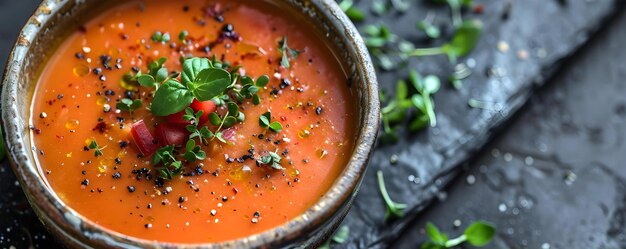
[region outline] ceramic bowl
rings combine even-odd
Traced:
[[[139,239],[108,230],[86,219],[62,202],[47,184],[34,158],[35,149],[32,143],[29,128],[30,107],[37,79],[48,58],[62,41],[83,22],[100,10],[123,0],[44,0],[21,31],[8,60],[3,81],[1,102],[4,136],[10,156],[12,166],[33,209],[47,229],[64,245],[75,248],[173,248],[177,247],[194,248],[313,248],[324,242],[344,218],[357,192],[374,146],[379,126],[379,106],[377,82],[372,62],[362,39],[354,26],[333,0],[273,0],[285,8],[289,8],[304,16],[321,34],[325,34],[328,43],[346,68],[358,107],[357,136],[354,150],[345,169],[326,194],[316,203],[301,215],[280,226],[267,231],[244,238],[218,243],[196,244],[181,244],[161,243]]]

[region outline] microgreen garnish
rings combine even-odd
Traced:
[[[271,122],[271,112],[266,112],[259,117],[259,123],[262,128],[266,129],[270,128],[269,129],[275,132],[281,132],[283,128],[281,124],[277,121]]]
[[[409,125],[409,130],[413,132],[423,129],[429,123],[432,127],[436,126],[436,115],[434,109],[434,105],[431,96],[439,90],[440,86],[440,82],[439,78],[433,75],[429,75],[423,78],[415,70],[411,70],[409,79],[414,89],[415,94],[409,95],[410,90],[405,81],[398,81],[396,89],[396,97],[388,102],[381,110],[383,126],[383,141],[398,141],[398,136],[396,133],[397,129],[394,125],[400,123],[407,117],[407,113],[412,110],[416,113]]]
[[[89,149],[94,150],[94,156],[97,157],[102,156],[103,154],[102,150],[106,148],[106,146],[102,147],[100,147],[95,139],[92,139],[88,146]]]
[[[462,80],[468,77],[472,74],[472,70],[464,64],[462,62],[461,64],[457,64],[455,67],[454,73],[449,77],[449,80],[452,85],[455,89],[460,89],[462,86]]]
[[[407,205],[402,203],[396,203],[390,198],[385,185],[383,172],[379,170],[377,173],[378,183],[380,191],[386,205],[386,209],[385,220],[392,218],[399,218],[404,215],[404,211],[407,207]]]
[[[413,85],[420,95],[413,95],[412,100],[415,106],[421,111],[427,115],[430,121],[430,125],[433,127],[436,126],[437,121],[436,116],[434,110],[434,106],[432,102],[431,95],[437,92],[440,88],[440,81],[438,77],[433,75],[429,75],[423,78],[414,70],[410,70],[410,79]]]
[[[175,147],[171,145],[167,145],[158,149],[153,157],[152,161],[152,165],[162,165],[156,168],[160,174],[164,179],[171,180],[173,176],[179,174],[182,169],[182,161],[176,159],[174,151]]]
[[[142,73],[142,71],[136,72],[138,73],[131,78],[132,81],[137,81],[141,86],[153,88],[154,87],[158,88],[162,84],[170,79],[176,78],[180,74],[176,73],[169,74],[168,69],[163,65],[167,60],[166,58],[162,57],[157,60],[151,62],[148,66],[148,70],[146,73]]]
[[[206,154],[201,148],[199,145],[197,146],[194,140],[192,139],[191,139],[187,141],[186,146],[186,151],[184,155],[184,158],[189,162],[193,162],[197,160],[203,160],[206,158]]]
[[[185,42],[186,42],[186,39],[188,35],[189,34],[187,30],[183,30],[178,34],[180,35],[178,37],[180,41]]]
[[[443,54],[447,55],[451,62],[455,62],[457,58],[467,55],[475,46],[479,40],[482,29],[482,25],[479,21],[464,21],[458,28],[450,41],[439,47],[429,48],[418,48],[408,53],[408,56],[425,56]]]
[[[171,39],[170,34],[166,32],[167,33],[161,33],[160,31],[156,31],[153,35],[152,37],[152,41],[157,42],[166,43],[170,41]]]
[[[364,12],[357,8],[352,5],[354,5],[353,0],[344,0],[339,3],[340,7],[352,21],[357,22],[363,21],[365,19],[366,15]]]
[[[288,69],[291,65],[290,63],[290,59],[295,59],[299,56],[300,51],[290,48],[287,43],[287,36],[283,36],[281,40],[278,43],[278,49],[281,53],[282,55],[280,65],[284,68]]]
[[[259,159],[257,159],[257,165],[267,165],[274,169],[279,170],[283,170],[284,168],[280,163],[282,159],[280,155],[278,153],[269,151],[267,156],[263,156]]]
[[[142,106],[142,101],[139,99],[131,100],[133,99],[123,98],[116,104],[116,108],[122,111],[128,111],[132,116],[132,114],[134,111]]]
[[[151,107],[153,114],[157,116],[166,116],[180,111],[187,107],[195,98],[201,101],[206,101],[223,94],[223,93],[232,84],[231,79],[231,74],[224,69],[215,67],[207,58],[192,58],[186,60],[183,64],[182,83],[175,79],[169,79],[158,88],[154,95]]]
[[[428,37],[432,39],[436,39],[440,37],[440,32],[439,28],[438,28],[431,23],[425,20],[421,21],[419,21],[416,23],[416,27],[424,32],[427,36]]]
[[[456,27],[460,27],[463,21],[462,19],[461,10],[462,7],[467,7],[471,6],[472,2],[472,0],[433,0],[433,2],[440,3],[446,3],[450,6],[451,10],[452,22],[455,28]]]
[[[188,107],[185,110],[185,115],[182,116],[185,120],[190,122],[190,125],[186,125],[186,131],[190,132],[189,139],[190,140],[197,138],[201,144],[208,145],[208,141],[214,137],[214,133],[209,130],[207,126],[202,126],[199,130],[198,127],[199,121],[201,116],[203,115],[203,111],[201,110],[196,113],[194,113],[192,109]]]
[[[429,222],[426,227],[426,232],[430,240],[422,245],[421,249],[444,249],[456,247],[462,243],[467,242],[471,245],[477,247],[482,247],[490,242],[495,234],[495,226],[483,221],[478,221],[473,223],[465,229],[464,233],[458,237],[453,239],[448,239],[448,236],[440,231],[435,225]]]
[[[331,243],[342,244],[346,243],[349,237],[350,231],[349,227],[345,225],[343,226],[342,226],[333,234],[331,238],[327,240],[324,244],[323,244],[317,249],[331,249],[330,245]]]

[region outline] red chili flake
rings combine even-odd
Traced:
[[[214,17],[214,18],[222,15],[223,14],[221,5],[220,3],[216,3],[208,6],[203,9],[204,14],[208,17]]]
[[[100,133],[104,133],[106,131],[107,127],[106,123],[103,121],[99,122],[98,122],[96,126],[92,129],[92,131],[96,131],[96,130],[100,132]]]
[[[285,116],[280,116],[280,120],[283,121],[287,121],[287,117]]]
[[[238,193],[238,189],[237,188],[233,188],[232,190],[234,194],[237,194]]]
[[[482,4],[476,4],[478,5],[474,6],[473,11],[474,13],[478,14],[482,14],[484,10],[484,5]]]

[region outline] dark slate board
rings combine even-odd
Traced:
[[[622,12],[571,59],[567,61],[561,70],[531,97],[530,101],[506,124],[493,141],[472,160],[467,171],[451,183],[444,201],[436,201],[422,212],[391,248],[417,248],[427,237],[423,235],[426,222],[433,222],[450,235],[457,236],[469,222],[481,219],[491,222],[497,227],[497,236],[485,249],[546,248],[626,248],[626,155],[625,150],[626,122],[626,66],[623,62],[626,52],[622,45],[626,43],[626,12]],[[460,228],[454,225],[455,221],[461,223]]]
[[[468,13],[465,17],[476,17],[483,22],[485,32],[478,46],[472,54],[459,62],[475,61],[474,74],[468,78],[460,92],[448,87],[435,96],[439,123],[437,127],[415,134],[403,133],[400,143],[380,146],[375,153],[355,203],[344,224],[350,227],[351,233],[349,243],[337,247],[354,248],[381,248],[393,241],[432,200],[441,194],[440,190],[457,174],[459,166],[464,162],[489,139],[495,129],[512,115],[527,100],[534,89],[543,84],[559,65],[584,44],[605,21],[623,8],[624,0],[571,1],[527,0],[521,1],[491,0],[478,1],[486,6],[482,15]],[[436,13],[436,19],[444,21],[448,18],[447,8],[434,6],[418,0],[405,15],[387,16],[378,20],[368,20],[369,23],[383,22],[389,24],[394,32],[415,42],[420,39],[412,25],[426,16],[426,11]],[[390,223],[384,223],[385,206],[380,196],[376,179],[376,172],[379,168],[383,170],[391,197],[396,201],[406,203],[410,206],[404,218]],[[413,59],[410,67],[415,68],[423,74],[436,74],[446,79],[452,70],[444,58]],[[392,92],[398,77],[406,77],[407,71],[379,73],[380,87]],[[471,98],[491,103],[491,110],[469,108],[467,102]],[[497,49],[499,41],[506,41],[511,49],[505,54]],[[529,56],[525,61],[517,56],[518,50],[526,50]],[[394,154],[399,156],[398,164],[392,165],[389,159]],[[363,9],[369,9],[369,1],[358,4]],[[508,9],[508,19],[502,19]]]
[[[493,131],[527,100],[533,88],[544,83],[545,78],[555,70],[562,59],[566,58],[585,42],[600,25],[617,10],[623,7],[623,0],[475,0],[485,5],[484,15],[477,15],[469,13],[465,17],[475,17],[482,20],[487,31],[476,51],[469,57],[476,61],[475,73],[466,81],[462,90],[445,89],[435,97],[439,119],[439,127],[415,134],[404,134],[406,138],[396,145],[382,145],[375,154],[356,202],[345,223],[351,227],[351,238],[347,248],[384,247],[397,236],[432,199],[442,193],[438,191],[455,176],[457,166],[485,143]],[[3,248],[13,246],[18,248],[39,247],[51,248],[57,247],[30,208],[7,164],[0,166],[0,244]],[[436,22],[443,24],[448,21],[448,9],[444,6],[426,4],[424,0],[413,3],[412,9],[403,15],[391,14],[382,19],[368,18],[369,23],[385,21],[398,34],[423,46],[435,45],[438,41],[429,44],[423,42],[423,38],[414,28],[414,23],[426,16],[426,12],[436,13]],[[0,55],[5,59],[20,27],[28,17],[38,1],[18,1],[0,0],[0,21],[6,25],[0,26]],[[383,169],[393,199],[410,204],[410,210],[404,219],[388,224],[383,223],[384,206],[376,184],[375,173],[379,168]],[[411,67],[418,68],[420,72],[447,76],[452,69],[443,57],[426,59],[413,59]],[[467,101],[470,97],[499,104],[501,111],[488,111],[468,108]],[[380,87],[390,90],[399,77],[404,77],[407,71],[380,73]],[[496,52],[496,45],[501,39],[509,43],[511,50],[507,53]],[[528,60],[519,60],[515,55],[519,49],[526,49],[530,55]],[[487,77],[486,72],[494,69],[500,72],[505,72],[504,77]],[[502,14],[507,4],[511,4],[509,19],[502,21]],[[396,153],[400,159],[397,165],[390,165],[389,156]],[[358,5],[364,9],[369,9],[370,1],[361,1]],[[417,183],[406,180],[411,175],[418,179]],[[0,61],[3,69],[5,61]]]

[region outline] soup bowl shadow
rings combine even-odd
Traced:
[[[345,168],[325,195],[304,213],[284,224],[267,231],[240,239],[218,243],[192,244],[164,243],[139,239],[108,230],[86,219],[62,202],[48,185],[35,159],[36,150],[31,141],[30,121],[31,112],[30,108],[37,79],[48,58],[60,42],[92,15],[94,10],[106,8],[121,1],[96,1],[44,0],[20,32],[7,63],[2,87],[1,102],[4,137],[12,167],[33,209],[41,221],[60,243],[72,248],[277,248],[315,248],[325,241],[339,225],[347,213],[357,193],[375,144],[379,126],[380,113],[376,75],[370,57],[361,37],[354,26],[333,0],[276,0],[281,6],[302,16],[322,35],[344,67],[348,77],[348,83],[354,94],[357,110],[355,145]]]

